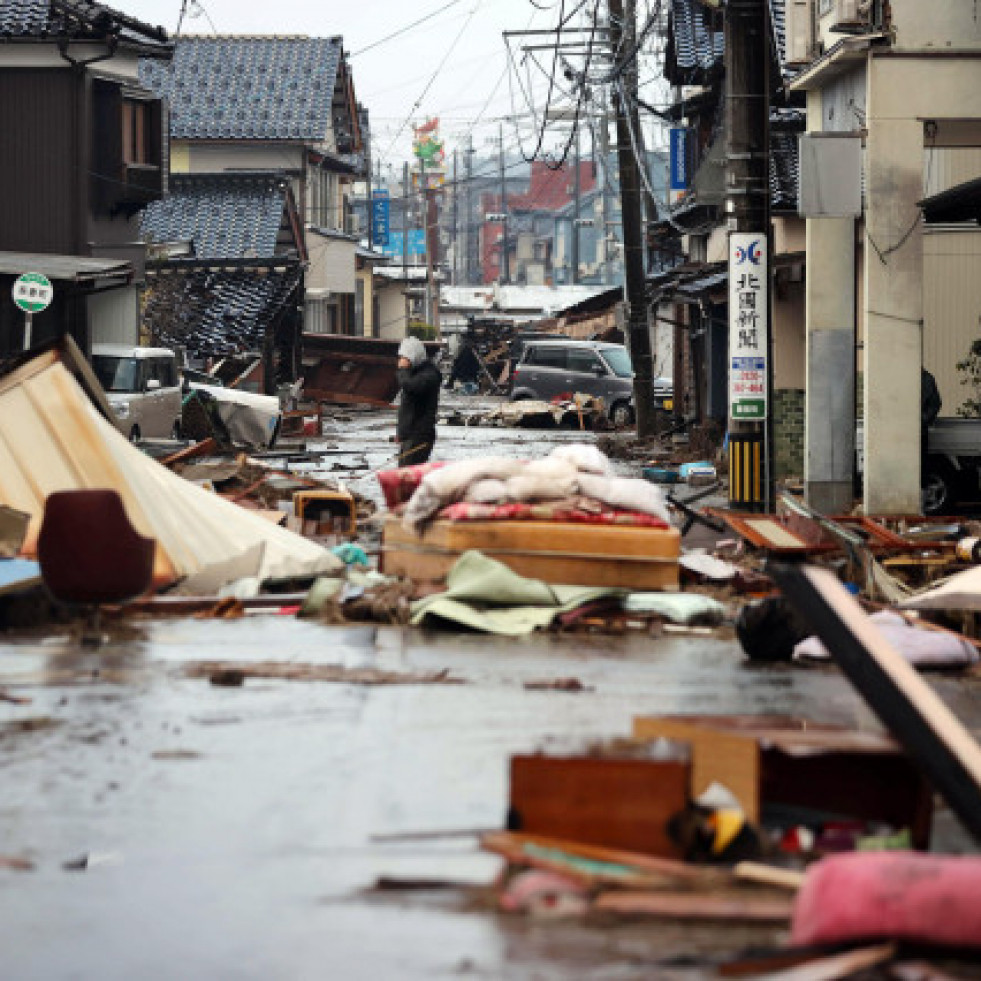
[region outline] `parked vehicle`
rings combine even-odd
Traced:
[[[941,417],[930,428],[928,436],[928,454],[925,472],[923,476],[922,509],[926,515],[950,514],[960,505],[981,501],[981,419]],[[856,469],[860,480],[864,475],[864,423],[859,419],[856,430]]]
[[[95,344],[92,353],[92,365],[115,413],[120,430],[133,441],[145,438],[179,438],[181,434],[182,391],[176,356],[170,349],[104,344]]]
[[[923,511],[929,515],[950,513],[955,504],[981,501],[981,419],[947,417],[938,418],[930,429],[928,439],[928,458],[923,481]]]
[[[603,398],[610,420],[617,425],[628,425],[635,420],[633,396],[633,370],[628,352],[623,345],[593,341],[559,340],[535,340],[526,342],[521,358],[514,372],[512,400],[533,399],[546,401],[579,392]]]

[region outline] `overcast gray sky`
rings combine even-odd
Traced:
[[[448,151],[463,140],[476,116],[483,110],[482,122],[473,133],[477,150],[489,151],[488,139],[496,133],[498,117],[512,113],[508,78],[498,84],[507,64],[502,30],[554,26],[560,4],[551,0],[471,0],[416,0],[350,0],[324,3],[313,0],[279,0],[263,3],[234,0],[199,0],[207,14],[185,18],[182,33],[211,34],[211,24],[219,34],[305,34],[311,36],[343,36],[352,63],[357,96],[370,111],[376,158],[399,169],[411,147],[411,128],[408,122],[394,146],[395,135],[408,117],[410,124],[438,115]],[[108,0],[110,5],[174,33],[178,22],[181,0]],[[444,7],[426,22],[380,45],[384,37]],[[417,108],[416,104],[443,58],[447,60]],[[520,92],[514,89],[514,109],[523,110]],[[517,146],[513,128],[505,133],[506,143]]]

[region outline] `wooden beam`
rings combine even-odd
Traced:
[[[813,567],[771,564],[768,569],[790,602],[810,624],[844,672],[889,731],[917,763],[975,839],[981,842],[981,747],[921,676],[884,638],[833,573]]]

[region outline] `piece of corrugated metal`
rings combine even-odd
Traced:
[[[54,491],[89,488],[113,488],[119,492],[131,522],[140,533],[158,541],[153,578],[157,586],[236,557],[260,543],[264,549],[260,578],[301,575],[338,569],[340,564],[327,550],[182,479],[134,447],[97,411],[55,352],[46,352],[0,380],[0,503],[32,515],[24,552],[30,556],[35,548],[47,496]]]

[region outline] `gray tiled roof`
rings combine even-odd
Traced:
[[[285,177],[274,175],[224,173],[213,175],[171,175],[169,196],[150,205],[144,214],[141,227],[143,235],[155,242],[192,241],[197,258],[270,258],[276,255],[277,238],[282,223],[288,185]]]
[[[143,46],[144,51],[155,49],[168,52],[169,46],[164,29],[144,23],[108,6],[88,0],[0,0],[0,39],[44,40],[64,36],[80,38],[101,38],[114,34],[124,41]]]
[[[725,46],[721,20],[713,24],[713,12],[696,0],[671,0],[671,25],[668,58],[665,69],[666,78],[677,83],[699,83],[707,73],[722,65]],[[775,60],[786,77],[785,0],[768,0],[770,26],[774,44]]]
[[[241,352],[262,350],[266,331],[275,326],[286,310],[287,304],[300,301],[297,293],[302,273],[297,263],[280,269],[258,268],[212,269],[190,267],[174,263],[169,266],[168,275],[148,274],[144,323],[163,346],[184,346],[192,357],[223,356]]]
[[[149,60],[140,64],[141,83],[170,100],[172,138],[180,139],[241,139],[323,141],[330,129],[332,96],[341,56],[341,38],[216,36],[178,38],[172,64],[166,67]]]
[[[694,0],[672,0],[670,13],[669,48],[664,74],[674,83],[695,82],[705,73],[721,65],[724,53],[724,34],[722,30],[713,30],[713,12]]]
[[[797,210],[799,187],[799,155],[798,132],[771,131],[770,141],[771,145],[769,176],[771,195],[771,206],[777,210]]]

